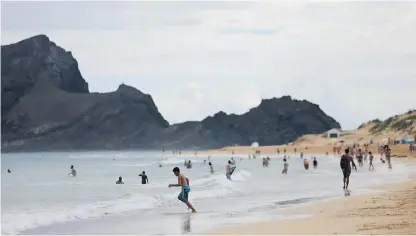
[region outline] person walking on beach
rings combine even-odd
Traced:
[[[73,175],[71,176],[76,177],[77,173],[76,170],[75,170],[73,165],[71,165],[70,170],[71,168],[71,172],[67,175]]]
[[[372,171],[374,170],[373,161],[374,157],[370,151],[369,153],[369,170],[373,170]]]
[[[392,169],[391,160],[391,150],[388,145],[385,145],[384,147],[384,151],[386,159],[388,164],[388,168],[391,169]]]
[[[283,167],[282,174],[287,174],[288,170],[288,168],[289,164],[288,164],[286,159],[283,159],[284,165],[283,163]]]
[[[124,184],[123,180],[122,182],[122,178],[121,175],[116,183],[117,184]]]
[[[145,171],[143,171],[141,175],[140,173],[139,175],[142,179],[142,184],[148,184],[149,182],[147,175],[146,176]]]
[[[349,182],[349,178],[351,173],[351,163],[356,171],[357,169],[352,157],[349,154],[349,149],[347,149],[346,148],[344,156],[343,154],[340,161],[340,165],[343,175],[343,185],[344,183],[343,189],[348,189]]]
[[[180,173],[180,171],[179,167],[175,167],[173,170],[174,175],[178,177],[178,183],[176,184],[169,184],[168,186],[169,188],[174,187],[181,187],[182,189],[179,195],[178,196],[178,200],[182,201],[183,202],[187,205],[189,209],[191,209],[194,214],[196,211],[188,199],[190,190],[189,179],[184,176],[184,175]]]

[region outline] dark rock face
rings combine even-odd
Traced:
[[[174,143],[164,142],[162,145],[187,148],[217,148],[236,144],[241,145],[250,145],[254,142],[258,142],[262,145],[271,145],[282,144],[294,141],[299,137],[306,134],[322,133],[332,128],[340,128],[340,125],[332,118],[326,115],[318,106],[307,101],[297,101],[288,96],[264,100],[263,99],[260,105],[241,115],[228,115],[223,112],[219,112],[213,116],[208,117],[200,122],[192,122],[174,125],[165,131],[165,136],[168,135],[168,140],[175,140]],[[177,136],[177,140],[172,138]]]
[[[21,41],[17,43],[1,47],[1,66],[2,117],[2,121],[14,105],[18,103],[19,99],[28,94],[40,78],[47,78],[59,88],[65,91],[73,93],[88,93],[88,85],[78,69],[78,63],[72,56],[71,52],[66,51],[52,42],[44,35],[39,35]]]
[[[262,145],[280,144],[292,141],[303,134],[312,133],[321,133],[332,128],[341,127],[335,120],[325,114],[317,105],[304,101],[294,100],[287,96],[277,99],[263,100],[260,105],[241,115],[228,114],[220,112],[199,122],[187,122],[170,126],[159,112],[151,97],[132,87],[123,84],[113,93],[89,93],[88,86],[78,69],[78,65],[72,54],[57,46],[45,36],[39,35],[11,45],[2,46],[2,151],[62,150],[85,149],[149,149],[172,148],[190,149],[217,148],[234,144],[249,145],[256,140]]]

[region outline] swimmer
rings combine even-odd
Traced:
[[[357,169],[352,157],[349,154],[349,149],[345,149],[345,154],[341,156],[340,165],[343,175],[343,182],[344,184],[343,189],[348,189],[350,175],[351,173],[351,163],[355,169],[356,171]]]
[[[122,182],[122,178],[121,175],[116,183],[117,184],[124,184],[123,180]]]
[[[142,184],[148,184],[149,182],[147,175],[146,176],[145,171],[143,171],[141,175],[140,173],[139,175],[142,179]]]
[[[75,170],[73,165],[71,165],[70,170],[71,168],[71,173],[67,174],[69,175],[72,175],[74,178],[77,174],[76,170]]]
[[[282,174],[287,174],[288,170],[288,168],[289,164],[288,164],[286,159],[283,159],[284,163],[284,167],[282,171]]]
[[[184,176],[184,175],[180,173],[180,169],[177,167],[176,166],[173,170],[174,175],[178,177],[178,183],[176,184],[169,184],[168,186],[169,188],[174,187],[181,187],[182,189],[179,195],[178,194],[178,199],[183,202],[187,205],[189,209],[191,209],[194,214],[196,211],[188,199],[190,190],[189,181],[189,179]]]
[[[9,169],[6,171],[9,173],[11,173],[11,170]]]

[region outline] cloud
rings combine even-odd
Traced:
[[[278,30],[272,29],[261,28],[253,29],[235,28],[227,28],[229,29],[224,29],[219,31],[220,33],[227,34],[249,34],[266,36],[269,35],[273,35],[278,32]]]
[[[319,104],[323,110],[339,121],[344,128],[355,128],[363,122],[376,118],[384,118],[416,107],[415,91],[416,83],[416,31],[416,2],[321,2],[112,2],[2,2],[2,44],[12,43],[35,34],[47,34],[54,42],[73,53],[79,64],[81,72],[88,82],[92,91],[102,92],[115,90],[119,84],[124,82],[152,95],[162,114],[172,123],[188,120],[198,120],[222,110],[228,113],[242,113],[259,104],[261,99],[289,95]]]

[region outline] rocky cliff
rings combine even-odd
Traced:
[[[291,141],[304,134],[311,133],[319,133],[340,126],[335,120],[325,114],[317,105],[304,101],[297,101],[288,96],[263,100],[260,105],[241,115],[228,114],[220,112],[199,122],[188,122],[171,125],[162,117],[150,96],[130,86],[122,85],[113,93],[90,93],[87,84],[79,71],[77,62],[70,53],[59,47],[42,34],[11,45],[2,46],[2,69],[1,74],[2,86],[2,151],[9,151],[95,149],[135,149],[186,148],[190,149],[215,148],[236,144],[248,145],[255,141],[263,145],[281,144]]]

